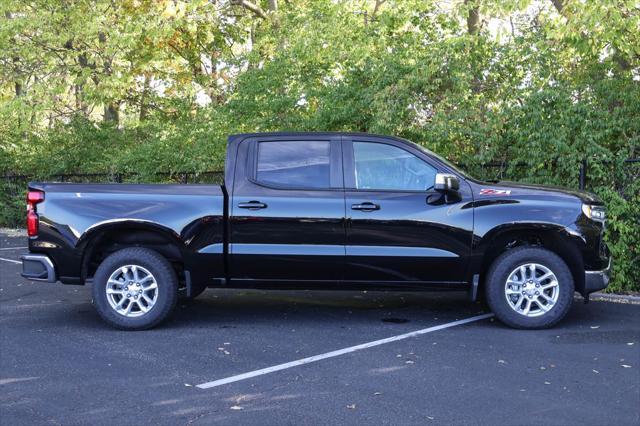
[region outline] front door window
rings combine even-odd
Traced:
[[[355,181],[356,189],[377,190],[420,191],[425,191],[433,188],[436,173],[436,169],[414,155],[405,150],[388,144],[365,142],[353,142],[355,170]]]

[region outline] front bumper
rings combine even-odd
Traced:
[[[48,256],[41,254],[29,254],[21,256],[22,264],[22,271],[21,275],[26,278],[31,280],[48,282],[53,283],[57,281],[56,273],[54,265],[50,258]]]
[[[611,262],[611,257],[609,257],[608,265],[605,269],[596,271],[585,271],[585,288],[584,295],[589,294],[605,288],[608,286],[610,280]]]

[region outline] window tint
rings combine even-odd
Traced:
[[[272,142],[262,142],[258,144],[257,180],[263,183],[298,188],[330,188],[330,141],[274,141]]]
[[[436,169],[407,151],[391,145],[377,143],[353,142],[355,162],[355,180],[357,189],[400,190],[408,190],[423,191],[431,188],[434,184]]]

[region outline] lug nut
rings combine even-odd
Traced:
[[[524,295],[527,293],[524,291],[522,291],[522,294]]]
[[[531,299],[533,297],[530,295],[527,297]]]
[[[130,298],[131,296],[131,294],[129,293],[127,293],[126,297]]]
[[[540,286],[540,284],[536,284],[536,287],[539,288]]]
[[[537,295],[541,294],[537,291],[534,293]]]

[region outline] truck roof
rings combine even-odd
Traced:
[[[313,135],[322,136],[330,135],[341,136],[364,136],[386,138],[410,142],[405,139],[395,136],[378,134],[363,132],[328,131],[294,131],[292,132],[263,132],[243,133],[231,134],[228,138],[229,142],[239,138],[243,139],[249,137],[297,136],[315,136]]]

